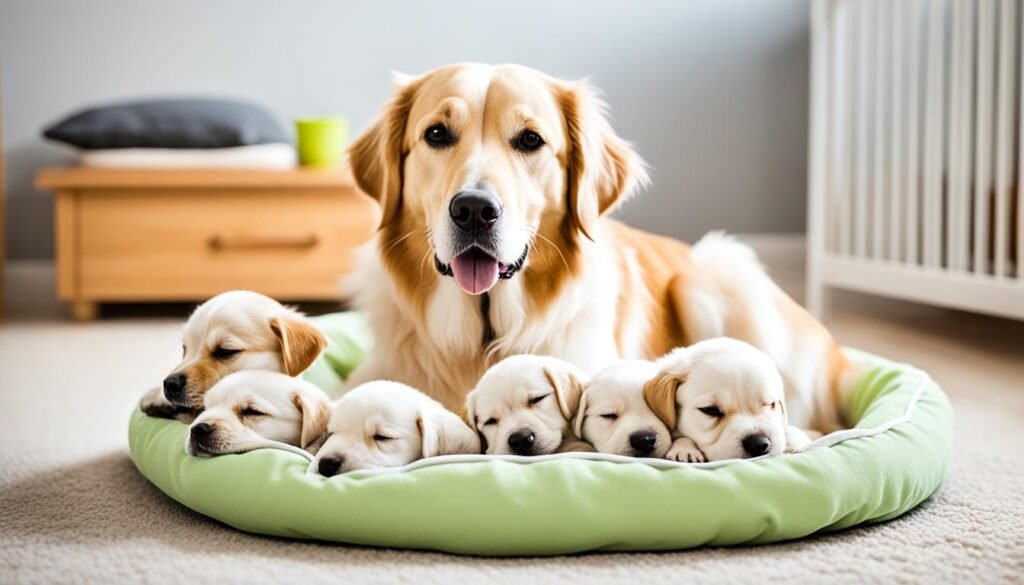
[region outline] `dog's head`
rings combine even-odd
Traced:
[[[586,384],[574,424],[574,429],[577,436],[593,445],[598,452],[638,457],[663,457],[671,445],[670,431],[646,403],[643,393],[644,385],[657,374],[658,368],[653,362],[638,360],[625,360],[605,368],[594,375]]]
[[[775,364],[767,355],[745,342],[727,338],[715,338],[676,350],[658,360],[659,373],[644,386],[644,397],[651,409],[670,427],[681,435],[692,439],[710,460],[745,458],[782,453],[785,449],[787,421],[783,380]]]
[[[571,422],[578,409],[585,378],[582,372],[566,362],[552,357],[531,355],[517,355],[505,359],[488,369],[467,397],[466,414],[469,423],[482,437],[486,454],[542,455],[555,452],[571,432]]]
[[[204,395],[204,410],[191,425],[186,441],[186,449],[191,455],[204,456],[243,452],[266,446],[272,441],[309,449],[325,431],[330,408],[329,399],[322,390],[308,382],[279,373],[259,370],[232,373],[219,381]]]
[[[460,417],[444,408],[441,404],[409,386],[395,382],[375,381],[360,385],[347,393],[335,403],[329,419],[327,436],[310,468],[327,477],[354,470],[402,466],[422,458],[454,454],[480,454],[479,438]]]
[[[296,376],[310,366],[326,345],[326,340],[321,332],[300,314],[263,295],[248,291],[230,291],[216,296],[200,305],[191,315],[184,327],[182,361],[163,381],[164,395],[173,405],[197,409],[202,409],[204,394],[221,379],[234,372],[254,369],[276,371]]]
[[[432,255],[438,273],[453,277],[459,288],[472,295],[488,292],[499,279],[512,279],[530,260],[535,237],[554,248],[546,253],[556,258],[559,251],[551,241],[565,241],[565,234],[593,236],[596,220],[648,179],[641,159],[611,130],[602,103],[584,82],[562,82],[526,67],[462,64],[445,67],[416,78],[397,78],[394,95],[377,121],[349,149],[349,161],[360,188],[380,202],[386,237],[380,245],[410,266]]]

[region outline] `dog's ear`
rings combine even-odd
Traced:
[[[481,452],[486,452],[488,448],[487,439],[479,429],[477,425],[477,421],[475,409],[475,401],[476,389],[473,389],[467,394],[465,406],[459,414],[473,432],[477,435],[481,448]]]
[[[444,409],[438,408],[426,413],[422,413],[417,420],[417,425],[421,434],[422,446],[422,456],[426,458],[440,455],[463,454],[480,454],[480,441],[475,430],[471,429],[459,416]]]
[[[401,204],[403,177],[402,167],[406,151],[404,141],[407,119],[421,82],[419,78],[413,78],[395,73],[393,77],[394,90],[392,98],[385,105],[375,122],[351,144],[348,150],[348,160],[355,180],[361,190],[378,201],[382,212],[380,227],[386,226],[396,218]]]
[[[644,385],[643,392],[644,398],[647,404],[655,414],[671,431],[676,429],[678,413],[677,394],[679,385],[686,381],[686,371],[681,369],[664,369]]]
[[[583,382],[575,375],[569,371],[556,372],[544,367],[543,372],[553,387],[555,396],[560,410],[564,418],[571,423],[579,407],[584,387]]]
[[[585,81],[559,84],[555,93],[562,110],[567,134],[567,203],[573,223],[588,238],[593,239],[594,225],[598,218],[612,210],[619,203],[627,199],[640,187],[646,186],[649,181],[646,165],[629,143],[615,134],[607,118],[607,107]]]
[[[583,423],[586,415],[587,401],[587,394],[585,389],[581,396],[573,424],[573,430],[575,437],[583,441],[582,430]]]
[[[297,390],[293,394],[293,402],[300,412],[301,416],[300,447],[306,449],[326,432],[330,413],[330,402],[324,393],[315,394],[311,391]]]
[[[275,316],[270,319],[270,326],[280,345],[284,370],[289,376],[297,376],[310,367],[327,345],[327,341],[322,332],[307,320],[299,316]]]

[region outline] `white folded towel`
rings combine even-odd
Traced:
[[[205,149],[179,149],[141,148],[82,150],[79,154],[79,164],[83,166],[113,168],[208,168],[280,170],[294,168],[298,161],[293,145],[281,143],[272,143],[225,148]]]

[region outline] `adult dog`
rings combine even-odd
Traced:
[[[362,249],[348,286],[355,306],[368,314],[377,344],[367,359],[354,373],[349,386],[383,377],[418,387],[455,410],[489,364],[511,354],[530,353],[557,356],[591,372],[620,357],[653,358],[679,346],[719,335],[738,337],[768,352],[776,360],[788,383],[812,399],[805,414],[823,428],[838,427],[835,404],[839,375],[846,363],[826,330],[770,281],[748,247],[715,235],[694,246],[631,229],[605,216],[648,181],[643,161],[610,127],[603,104],[584,82],[565,82],[519,65],[457,64],[418,76],[396,78],[394,94],[377,121],[350,147],[349,160],[358,187],[378,201],[382,210],[381,227],[375,239]]]

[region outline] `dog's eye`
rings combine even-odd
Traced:
[[[609,413],[605,414],[601,414],[600,417],[611,421],[617,420],[619,417],[619,415],[614,413]]]
[[[442,124],[434,124],[427,128],[424,134],[424,139],[431,148],[443,148],[452,144],[455,140],[454,136],[446,126]]]
[[[529,405],[532,406],[537,404],[549,396],[551,395],[549,394],[533,397],[528,400]]]
[[[771,402],[769,405],[770,409],[775,410],[778,404],[778,403],[776,400],[775,402]]]
[[[376,442],[381,443],[393,440],[395,438],[378,433],[373,436],[373,438]]]
[[[231,358],[238,354],[243,350],[239,349],[231,349],[219,346],[214,349],[213,353],[213,357],[219,360],[226,360]]]
[[[699,408],[701,412],[709,416],[716,418],[720,418],[724,416],[721,410],[715,405]]]
[[[498,423],[497,419],[492,417],[488,419],[488,420],[484,422],[484,426],[495,425]]]
[[[543,139],[538,133],[531,130],[523,130],[513,141],[513,146],[518,150],[524,152],[533,152],[541,148],[545,143]]]
[[[267,414],[263,412],[251,407],[247,407],[240,412],[243,417],[255,417],[264,416]]]

